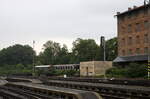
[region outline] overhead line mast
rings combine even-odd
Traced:
[[[148,31],[148,79],[150,79],[150,20],[149,18],[148,23],[149,26]],[[150,0],[144,0],[144,5],[147,9],[148,8],[148,15],[150,15]],[[149,7],[147,7],[147,6],[148,6]]]

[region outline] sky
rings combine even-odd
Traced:
[[[99,40],[100,36],[105,36],[107,40],[108,39],[112,38],[117,36],[117,20],[114,16],[117,12],[121,12],[125,11],[130,7],[142,5],[144,0],[0,0],[0,49],[2,49],[15,44],[20,44],[25,45],[27,44],[31,46],[34,39],[35,41],[35,50],[38,54],[42,49],[42,45],[47,42],[45,41],[51,40],[57,42],[61,44],[65,44],[67,45],[70,50],[72,46],[72,42],[76,40],[77,38],[90,39],[94,39],[99,45]]]

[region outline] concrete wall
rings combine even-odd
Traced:
[[[94,62],[90,61],[92,62],[80,62],[80,76],[85,76],[92,75],[96,74],[94,72]]]
[[[112,67],[112,62],[110,61],[90,61],[88,62],[80,62],[80,76],[95,76],[104,75],[106,70]]]
[[[112,66],[112,61],[95,61],[94,64],[95,72],[95,76],[104,75],[107,69],[111,68]]]

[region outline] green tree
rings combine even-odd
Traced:
[[[59,55],[57,59],[58,59],[59,64],[68,64],[70,60],[70,58],[67,46],[64,44],[59,53]]]
[[[25,66],[29,64],[32,64],[33,53],[35,56],[35,53],[32,48],[28,45],[23,45],[25,46],[17,44],[12,46],[11,46],[7,48],[2,49],[0,52],[0,65],[2,66],[8,64],[6,65],[10,65],[23,64]]]
[[[73,57],[71,61],[73,62],[74,60],[74,63],[79,63],[81,61],[87,61],[96,60],[97,52],[98,54],[99,47],[93,39],[83,39],[79,38],[73,42],[72,54],[72,58]]]
[[[105,42],[106,46],[105,50],[106,56],[106,60],[109,61],[113,61],[117,56],[117,38],[116,37],[111,39],[110,39]],[[100,45],[100,51],[99,49],[100,53],[99,56],[101,61],[105,60],[104,59],[104,49],[102,45]]]
[[[61,44],[51,41],[47,41],[43,46],[44,51],[39,54],[39,59],[41,63],[46,65],[47,64],[67,64],[69,62],[68,51],[66,44],[65,46],[64,44],[62,48],[60,45]]]
[[[110,39],[106,41],[106,59],[109,61],[113,61],[117,56],[117,38],[115,38],[117,37]]]

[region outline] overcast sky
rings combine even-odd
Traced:
[[[78,38],[88,38],[95,39],[95,40],[99,45],[99,38],[101,35],[106,36],[107,39],[117,36],[116,18],[114,18],[114,16],[117,12],[121,12],[125,11],[129,7],[133,7],[133,5],[141,5],[143,4],[143,0],[0,0],[0,49],[16,44],[28,44],[32,46],[32,41],[34,40],[36,41],[35,45],[35,49],[37,52],[41,51],[42,46],[46,41],[51,40],[58,42],[62,44],[66,44],[69,48],[69,50],[72,46],[72,42]]]

